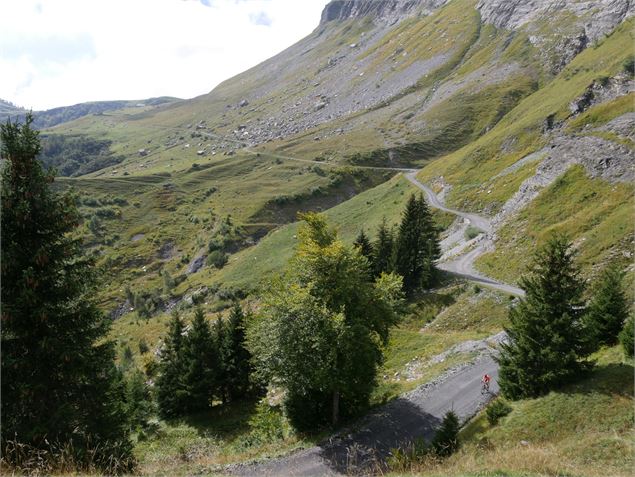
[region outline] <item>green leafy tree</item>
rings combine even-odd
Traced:
[[[389,273],[393,271],[394,266],[394,262],[393,258],[395,253],[394,233],[392,229],[388,227],[385,217],[384,218],[378,229],[377,238],[373,246],[373,258],[371,262],[373,266],[373,275],[377,277],[384,273]]]
[[[634,349],[635,319],[635,315],[631,314],[627,320],[624,327],[619,336],[620,341],[622,345],[626,356],[632,358],[633,358],[634,354]]]
[[[426,202],[422,195],[416,196],[412,194],[403,213],[395,248],[395,271],[403,277],[404,291],[410,294],[421,288],[428,288],[435,283],[437,274],[434,262],[440,255],[440,249],[437,230]]]
[[[115,351],[112,343],[106,339],[110,323],[95,305],[95,278],[93,261],[82,254],[82,243],[72,233],[80,223],[75,197],[69,193],[54,193],[49,186],[54,180],[54,173],[43,171],[37,159],[40,149],[39,134],[30,127],[33,119],[29,113],[24,124],[8,122],[0,127],[0,156],[7,160],[2,166],[2,201],[1,298],[2,306],[1,409],[2,448],[9,439],[40,449],[47,449],[50,444],[72,442],[79,465],[88,454],[87,447],[96,443],[95,460],[110,473],[129,469],[114,468],[112,458],[125,467],[131,467],[133,462],[123,406],[123,385],[114,363]]]
[[[358,248],[362,256],[365,256],[372,268],[373,258],[373,247],[368,237],[363,229],[361,229],[356,239],[353,243],[354,247]]]
[[[619,334],[628,318],[629,305],[623,285],[624,273],[616,264],[612,264],[603,270],[594,291],[592,299],[585,316],[585,320],[588,331],[596,346],[605,345],[613,345],[617,343]]]
[[[245,326],[245,315],[240,305],[236,302],[232,308],[222,335],[219,341],[220,365],[223,371],[223,377],[222,384],[225,389],[225,395],[231,400],[237,400],[248,395],[250,391],[250,377],[252,370],[251,361],[251,354],[246,347]]]
[[[512,399],[537,396],[546,393],[561,384],[571,380],[590,367],[589,363],[581,359],[589,354],[588,338],[585,334],[581,320],[584,283],[574,262],[574,253],[567,238],[555,234],[536,254],[528,275],[521,278],[521,287],[527,292],[525,297],[509,314],[511,325],[507,331],[510,337],[510,343],[502,345],[499,384],[504,395]]]
[[[401,278],[395,275],[382,275],[374,284],[370,278],[368,263],[357,249],[346,248],[320,214],[307,214],[303,216],[305,222],[299,232],[299,246],[287,274],[272,281],[263,297],[263,307],[258,318],[249,329],[249,345],[254,356],[259,376],[282,385],[287,389],[286,408],[295,427],[310,428],[329,422],[336,425],[341,415],[350,416],[366,405],[374,385],[377,368],[382,360],[382,346],[388,338],[389,327],[397,321],[397,310],[401,301]]]
[[[185,370],[184,381],[187,392],[187,410],[191,412],[202,411],[209,408],[216,388],[216,370],[218,366],[218,355],[210,326],[205,317],[203,310],[200,307],[196,309],[190,330],[184,342],[184,352]]]
[[[159,373],[156,383],[156,395],[160,414],[164,417],[174,417],[184,414],[187,408],[187,392],[185,388],[184,377],[186,369],[184,355],[184,324],[178,313],[174,311],[168,326],[168,331],[162,348],[158,367]]]
[[[459,447],[459,437],[458,437],[460,426],[457,415],[452,411],[448,411],[445,415],[441,425],[431,442],[431,447],[435,454],[439,456],[446,457],[454,453]]]

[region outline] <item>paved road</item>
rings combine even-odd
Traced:
[[[250,465],[239,465],[227,470],[233,475],[248,476],[286,476],[301,477],[380,473],[386,470],[385,459],[393,448],[407,445],[420,438],[431,439],[446,412],[453,409],[463,423],[474,415],[498,392],[498,366],[490,355],[484,355],[471,365],[465,366],[438,383],[424,385],[396,399],[365,418],[355,426],[355,430],[341,432],[344,437],[336,436],[314,447],[296,452],[288,456]],[[481,394],[480,380],[486,372],[493,377],[490,393]]]

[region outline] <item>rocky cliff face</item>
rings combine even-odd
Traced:
[[[630,0],[596,0],[582,1],[560,0],[479,0],[478,6],[483,22],[491,24],[499,28],[515,30],[529,23],[544,21],[552,21],[559,15],[573,15],[580,19],[579,28],[589,40],[594,41],[607,34],[627,17],[635,14],[635,3]]]
[[[589,0],[585,1],[559,0],[479,0],[476,7],[480,12],[484,23],[492,24],[498,28],[515,30],[529,23],[553,20],[554,16],[571,14],[580,19],[579,28],[587,40],[594,41],[609,33],[618,24],[635,13],[635,2],[628,0]],[[321,24],[332,21],[371,16],[377,21],[395,21],[414,14],[428,13],[447,4],[449,0],[332,0],[323,10]]]
[[[352,18],[358,18],[367,16],[371,16],[377,21],[382,21],[393,22],[418,12],[428,12],[446,4],[449,0],[336,0],[332,0],[325,8],[322,13],[321,24],[337,20],[346,20]]]

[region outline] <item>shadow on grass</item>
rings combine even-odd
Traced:
[[[635,376],[635,369],[633,365],[625,363],[608,363],[610,364],[599,365],[593,368],[588,374],[578,381],[564,386],[560,391],[567,394],[592,393],[601,393],[611,395],[618,395],[632,398],[634,394]]]
[[[217,404],[208,411],[189,415],[182,418],[169,421],[172,424],[184,423],[195,429],[200,436],[217,436],[225,440],[229,440],[242,434],[249,430],[249,421],[255,411],[258,400],[256,398],[223,405]]]

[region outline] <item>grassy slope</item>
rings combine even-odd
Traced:
[[[439,465],[426,465],[415,469],[410,475],[459,477],[464,476],[524,475],[531,476],[557,475],[598,477],[609,475],[617,477],[632,475],[632,457],[635,447],[633,436],[633,363],[623,361],[621,347],[602,349],[594,356],[598,365],[589,376],[540,398],[522,400],[512,403],[513,411],[493,427],[489,424],[483,412],[461,431],[462,450]]]
[[[527,164],[514,173],[494,178],[501,171],[523,157],[541,148],[547,139],[540,134],[543,121],[550,114],[556,114],[556,120],[565,120],[568,114],[568,103],[581,94],[594,79],[619,73],[630,50],[624,46],[633,42],[632,20],[617,28],[615,32],[597,46],[586,50],[577,57],[552,81],[524,100],[508,114],[491,131],[462,149],[425,167],[418,177],[425,181],[441,176],[454,186],[448,198],[448,203],[464,209],[496,211],[518,188],[522,181],[532,175],[537,163]],[[543,241],[550,232],[556,230],[566,233],[579,245],[583,267],[589,274],[593,267],[619,255],[630,247],[632,236],[631,224],[633,209],[629,199],[634,191],[626,184],[611,185],[599,180],[592,180],[578,168],[573,168],[560,180],[545,191],[499,232],[496,250],[480,259],[476,265],[489,275],[514,283],[523,270],[530,256],[518,251],[530,249]],[[607,103],[596,106],[566,124],[565,130],[580,135],[585,124],[600,126],[615,117],[635,109],[632,94]]]
[[[579,254],[579,262],[587,274],[591,274],[600,266],[609,260],[621,260],[626,266],[630,260],[621,253],[632,248],[633,188],[626,184],[613,185],[601,180],[593,180],[588,177],[582,166],[575,166],[544,191],[527,207],[522,210],[514,220],[506,224],[498,233],[497,247],[495,251],[481,257],[477,262],[478,267],[488,274],[509,282],[515,281],[531,260],[531,254],[518,253],[522,250],[531,250],[543,242],[555,231],[566,233],[577,242]]]

